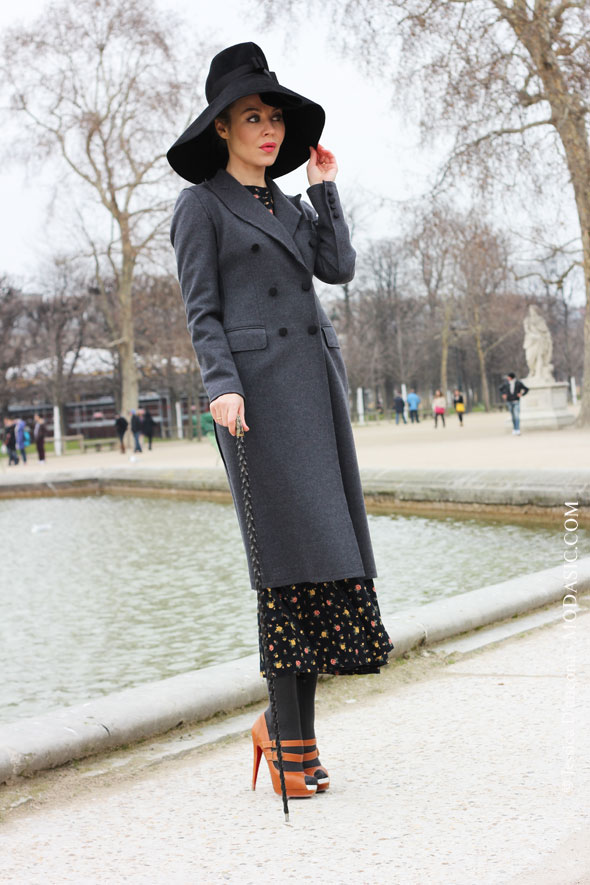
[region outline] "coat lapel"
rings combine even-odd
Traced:
[[[205,184],[218,196],[230,211],[247,222],[255,226],[279,242],[301,263],[306,264],[293,238],[297,226],[302,216],[299,206],[301,195],[288,199],[273,181],[269,181],[274,201],[274,215],[261,203],[250,194],[247,189],[224,169],[220,169],[213,178]]]

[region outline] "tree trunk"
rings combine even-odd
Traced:
[[[394,384],[391,376],[387,376],[384,380],[384,409],[389,410],[393,408]]]
[[[448,354],[449,348],[450,326],[452,311],[452,307],[450,302],[447,298],[444,305],[443,324],[441,334],[441,362],[440,385],[442,392],[446,395],[448,380]]]
[[[347,334],[352,326],[351,296],[350,287],[350,283],[344,283],[342,287],[344,298],[344,333]]]
[[[350,412],[351,422],[358,422],[358,414],[356,394],[356,388],[352,385],[349,390],[349,398]]]
[[[586,300],[586,306],[584,326],[584,352],[583,379],[581,395],[581,409],[577,424],[585,426],[590,425],[590,191],[588,185],[590,178],[590,149],[582,117],[577,124],[565,118],[562,125],[556,124],[563,144],[574,191],[580,226],[583,252],[583,264]]]
[[[482,398],[485,410],[490,412],[490,403],[489,390],[487,378],[486,363],[485,353],[481,341],[480,329],[476,327],[475,334],[475,339],[479,365],[480,369]]]
[[[138,408],[138,381],[135,360],[134,335],[132,305],[133,260],[124,254],[122,272],[119,280],[118,301],[120,310],[119,335],[117,346],[119,361],[121,381],[121,410],[123,415],[128,416],[130,411]]]
[[[584,326],[584,374],[581,401],[581,408],[578,423],[582,425],[590,425],[590,191],[588,185],[590,178],[590,145],[582,96],[568,87],[563,70],[548,38],[548,31],[538,23],[536,28],[531,28],[527,14],[521,16],[515,4],[509,10],[504,7],[503,12],[519,39],[529,52],[543,85],[543,91],[551,108],[551,121],[557,132],[563,146],[570,178],[574,192],[581,233],[586,300],[586,312]]]
[[[178,399],[174,385],[170,377],[170,373],[168,373],[167,390],[167,397],[169,409],[169,418],[170,438],[176,438],[178,435],[178,427],[176,410],[176,406]]]

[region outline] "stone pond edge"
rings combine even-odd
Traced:
[[[562,510],[566,501],[576,501],[579,507],[586,506],[590,500],[590,470],[554,469],[539,470],[505,469],[394,469],[364,468],[360,471],[364,495],[368,501],[436,508],[445,507],[492,512],[527,511],[538,514]],[[97,494],[105,493],[170,495],[179,497],[220,496],[229,499],[229,488],[224,468],[163,468],[136,464],[132,466],[74,470],[60,467],[30,470],[27,474],[5,471],[0,477],[0,498]]]
[[[15,779],[162,734],[182,725],[203,721],[219,713],[226,713],[266,698],[266,684],[259,674],[258,653],[243,658],[120,691],[73,706],[54,710],[49,713],[0,725],[0,783],[9,783]],[[437,642],[554,603],[562,604],[566,592],[564,565],[555,567],[405,610],[384,620],[395,646],[392,656],[397,658],[412,649]],[[577,596],[590,592],[590,556],[579,560],[571,566]]]

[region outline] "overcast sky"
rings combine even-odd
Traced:
[[[200,0],[157,0],[158,6],[183,15],[195,30],[210,32],[212,39],[224,46],[251,40],[260,45],[280,82],[320,103],[326,109],[326,124],[321,143],[335,153],[339,166],[337,182],[343,196],[364,195],[369,213],[382,196],[394,202],[386,211],[377,211],[369,223],[369,233],[383,236],[394,233],[404,200],[418,196],[426,190],[437,164],[443,157],[442,150],[419,151],[416,127],[391,108],[387,85],[376,77],[372,82],[360,73],[354,59],[343,58],[338,52],[339,42],[321,12],[300,26],[287,25],[283,18],[276,29],[263,28],[258,13],[244,14],[246,0],[216,0],[212,3]],[[37,276],[40,259],[59,244],[57,225],[48,219],[46,209],[51,181],[48,167],[26,177],[21,167],[16,163],[0,174],[2,198],[0,249],[0,271],[25,280]],[[0,28],[39,17],[45,5],[44,0],[19,0],[18,4],[0,4]],[[305,193],[307,178],[304,166],[277,182],[286,193]],[[568,199],[565,226],[572,236],[572,215]],[[536,205],[536,218],[552,210]],[[519,219],[514,225],[521,227],[527,221]],[[516,204],[513,211],[515,218],[520,210]],[[565,228],[560,237],[567,238]]]

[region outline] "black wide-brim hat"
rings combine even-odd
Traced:
[[[215,118],[234,101],[247,95],[258,94],[264,103],[282,109],[285,122],[285,137],[274,164],[266,168],[266,174],[275,179],[294,170],[309,159],[309,145],[317,147],[325,121],[325,112],[321,106],[279,84],[275,72],[270,72],[263,52],[256,44],[249,42],[232,46],[218,53],[212,60],[205,89],[208,106],[190,125],[167,152],[167,159],[174,170],[183,178],[196,184],[213,177],[219,169],[227,165],[227,154],[221,149],[214,125]]]

